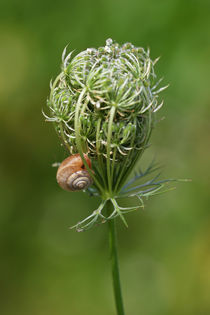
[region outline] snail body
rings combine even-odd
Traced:
[[[78,191],[86,189],[93,183],[93,181],[89,173],[86,169],[84,164],[80,156],[80,154],[75,154],[66,158],[60,165],[57,171],[56,179],[60,187],[68,191]],[[84,157],[87,162],[88,165],[91,169],[91,162],[87,155],[85,154],[84,153]]]

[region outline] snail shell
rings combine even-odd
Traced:
[[[86,189],[93,183],[93,181],[87,170],[86,171],[85,166],[80,156],[80,154],[74,154],[65,159],[60,165],[57,171],[56,179],[61,188],[68,191],[78,191]],[[91,162],[89,158],[84,153],[84,157],[87,162],[88,165],[91,169]]]

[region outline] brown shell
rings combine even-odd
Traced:
[[[68,157],[61,163],[57,171],[56,179],[61,188],[68,191],[79,191],[88,188],[93,182],[92,178],[91,177],[86,169],[84,164],[80,156],[80,154],[76,154]],[[91,162],[87,155],[85,154],[84,153],[84,157],[87,162],[89,167],[91,168]]]

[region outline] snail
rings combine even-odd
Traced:
[[[60,165],[57,171],[56,179],[61,188],[68,191],[78,191],[86,189],[93,183],[93,181],[84,164],[81,158],[80,154],[75,154],[66,158]],[[84,157],[87,162],[88,165],[91,169],[91,162],[87,155],[85,154],[84,153]]]

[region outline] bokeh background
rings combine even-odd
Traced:
[[[78,52],[89,47],[103,46],[106,39],[110,37],[121,43],[129,41],[136,46],[150,47],[152,59],[162,56],[156,68],[158,76],[164,76],[164,84],[170,83],[170,87],[162,93],[165,103],[158,115],[160,122],[154,131],[151,141],[152,146],[145,153],[142,163],[147,163],[154,157],[164,165],[163,177],[192,178],[192,183],[176,183],[176,190],[147,200],[145,211],[140,210],[127,217],[129,228],[125,228],[119,220],[118,225],[119,250],[122,282],[126,312],[130,315],[210,315],[210,173],[209,169],[210,149],[210,3],[206,0],[120,0],[59,1],[41,0],[31,1],[1,0],[0,8],[0,197],[0,306],[2,315],[84,315],[115,315],[115,310],[112,292],[106,224],[81,234],[67,229],[97,207],[98,200],[87,196],[83,193],[70,193],[60,190],[55,180],[56,169],[51,167],[52,163],[60,161],[66,157],[51,124],[45,122],[41,110],[46,108],[46,100],[49,93],[49,81],[59,73],[63,48],[69,43],[69,49]]]

